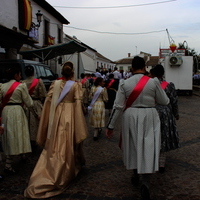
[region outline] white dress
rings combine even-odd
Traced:
[[[130,108],[128,108],[123,112],[122,117],[122,142],[123,160],[125,165],[127,169],[137,169],[139,174],[148,173],[153,173],[158,170],[159,165],[160,141],[161,136],[160,129],[160,121],[159,116],[155,108],[155,103],[158,102],[159,104],[166,105],[169,103],[169,100],[165,93],[162,89],[157,78],[148,81],[143,90],[138,97],[133,103]],[[118,117],[123,110],[127,99],[138,82],[143,75],[144,74],[137,74],[128,79],[120,81],[119,89],[117,93],[116,98],[109,122],[107,127],[113,130]]]
[[[2,145],[5,155],[19,155],[19,154],[31,152],[31,149],[29,132],[27,119],[23,109],[21,105],[8,105],[3,108],[2,115],[2,124],[4,124],[4,133],[2,136]],[[13,103],[18,104],[25,103],[26,107],[31,107],[33,106],[33,102],[30,96],[29,96],[27,87],[25,83],[21,83],[21,84],[17,86],[9,100],[8,103]],[[2,103],[3,98],[12,84],[16,81],[12,80],[8,82],[1,85],[0,92],[0,103]]]

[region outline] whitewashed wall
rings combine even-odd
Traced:
[[[32,21],[37,24],[36,13],[37,13],[39,9],[43,15],[42,17],[42,21],[40,25],[39,32],[39,41],[38,45],[41,46],[43,45],[44,41],[44,23],[44,18],[48,20],[50,24],[49,34],[54,37],[55,37],[55,43],[57,43],[58,39],[58,25],[63,31],[63,26],[61,22],[58,21],[58,20],[45,10],[33,1],[31,0],[32,10]]]
[[[96,70],[96,56],[95,52],[89,49],[88,48],[85,52],[70,54],[72,55],[66,55],[62,57],[64,57],[63,62],[64,64],[66,61],[70,61],[73,62],[75,71],[75,78],[78,79],[80,78],[80,74],[83,73],[94,73]]]
[[[98,58],[97,56],[96,63],[96,68],[98,65],[99,68],[103,67],[105,69],[112,69],[113,70],[115,66],[115,64],[103,59],[104,58]]]
[[[18,32],[20,32],[24,34],[26,34],[26,32],[22,30],[19,29],[18,16],[18,0],[0,0],[0,25],[2,25],[10,29],[11,29],[14,27],[16,27]],[[44,18],[48,19],[50,22],[50,35],[54,37],[55,37],[55,42],[57,42],[58,38],[58,25],[62,30],[63,25],[54,17],[37,4],[34,1],[30,0],[32,7],[32,21],[36,24],[37,24],[36,13],[37,13],[39,9],[43,15],[42,17],[42,21],[39,30],[39,41],[38,45],[41,46],[43,45],[44,37]]]
[[[131,67],[131,63],[129,64],[116,64],[116,66],[118,69],[119,71],[121,66],[122,67],[123,67],[124,72],[125,71],[129,71],[129,67]]]
[[[13,29],[11,28],[16,27],[19,33],[18,15],[18,0],[0,0],[0,25],[2,25],[10,29]]]

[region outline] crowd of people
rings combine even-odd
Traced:
[[[114,127],[120,115],[122,118],[122,127],[119,144],[122,151],[122,158],[127,170],[133,170],[132,183],[136,186],[141,185],[140,189],[142,198],[146,200],[150,199],[150,184],[151,174],[158,172],[165,173],[165,166],[166,152],[174,149],[179,148],[179,138],[175,120],[179,120],[178,109],[178,100],[174,84],[164,81],[164,69],[162,65],[158,65],[153,68],[147,76],[145,62],[143,58],[137,56],[132,59],[132,69],[130,73],[125,73],[117,69],[99,72],[98,68],[94,74],[81,74],[79,81],[74,79],[74,67],[72,62],[66,62],[62,68],[62,78],[54,81],[47,92],[41,79],[34,78],[34,68],[28,65],[25,70],[27,79],[20,82],[21,76],[19,68],[14,67],[7,70],[7,75],[10,81],[0,85],[1,120],[0,133],[2,137],[2,149],[6,157],[6,162],[4,170],[5,174],[9,174],[13,175],[18,172],[12,167],[12,157],[16,155],[21,155],[21,160],[26,159],[25,155],[36,149],[38,145],[43,149],[32,173],[27,187],[24,192],[24,196],[30,198],[48,198],[59,194],[66,190],[69,185],[78,174],[85,164],[85,160],[83,152],[83,143],[88,135],[88,129],[86,121],[86,115],[89,116],[89,126],[93,127],[93,140],[97,141],[104,128],[106,128],[106,136],[109,140],[113,135],[115,131]],[[105,114],[108,109],[109,119],[106,123]],[[3,180],[3,176],[0,176],[0,180]]]

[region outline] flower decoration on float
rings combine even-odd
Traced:
[[[175,51],[177,47],[175,43],[171,43],[170,45],[170,49],[172,52],[173,54],[174,52]]]

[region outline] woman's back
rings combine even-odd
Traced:
[[[136,107],[155,107],[155,103],[158,102],[161,104],[166,104],[166,98],[163,98],[163,92],[159,84],[159,82],[157,78],[155,79],[149,79],[147,83],[141,93],[131,106]],[[137,84],[143,75],[144,74],[135,74],[130,78],[126,80],[121,80],[119,87],[119,91],[120,89],[122,94],[123,92],[126,99],[127,99],[133,90],[133,89]]]

